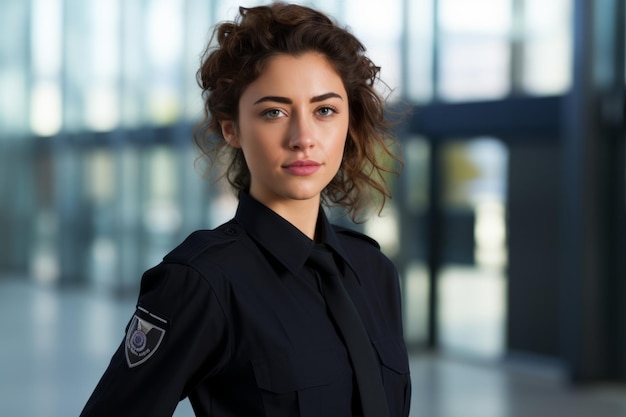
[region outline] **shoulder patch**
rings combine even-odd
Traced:
[[[369,243],[379,249],[381,248],[377,241],[370,237],[362,233],[341,226],[333,225],[334,232],[342,235],[346,235],[357,238]]]
[[[155,315],[140,307],[139,306],[129,325],[126,333],[125,342],[125,353],[128,366],[132,368],[140,365],[152,357],[161,344],[165,335],[167,322],[166,320]]]
[[[177,262],[186,263],[208,248],[213,246],[217,246],[237,240],[243,231],[240,225],[232,220],[212,230],[199,230],[192,233],[177,247],[164,257],[164,262]]]

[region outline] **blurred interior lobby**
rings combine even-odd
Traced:
[[[323,10],[347,26],[364,43],[372,60],[380,66],[392,115],[401,115],[396,128],[405,164],[401,176],[390,179],[394,197],[382,214],[354,227],[374,237],[397,266],[402,280],[405,335],[410,350],[413,391],[411,416],[460,417],[626,416],[626,164],[625,95],[626,15],[625,0],[387,0],[383,3],[354,0],[311,0],[304,3]],[[237,201],[231,192],[205,178],[191,134],[203,111],[195,72],[214,23],[234,17],[237,7],[266,3],[246,0],[0,0],[0,416],[56,417],[78,415],[124,335],[124,328],[134,310],[140,276],[193,230],[214,227],[231,218]],[[174,416],[193,416],[190,405],[182,401]],[[348,224],[346,217],[334,212],[335,222]]]

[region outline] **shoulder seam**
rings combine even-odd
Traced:
[[[232,243],[238,240],[242,232],[240,227],[236,224],[227,223],[213,230],[201,230],[191,233],[183,242],[170,252],[163,258],[163,262],[168,263],[176,263],[187,264],[191,263],[194,259],[208,248],[212,246],[218,247]]]
[[[376,240],[365,234],[351,229],[336,225],[333,225],[333,228],[336,233],[339,233],[344,235],[348,235],[359,239],[369,243],[379,249],[380,249],[380,244]]]

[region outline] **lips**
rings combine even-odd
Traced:
[[[309,160],[299,160],[285,165],[282,167],[290,173],[294,175],[301,176],[305,176],[310,175],[316,172],[321,166],[321,164],[317,162]]]

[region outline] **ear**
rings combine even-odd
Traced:
[[[220,121],[220,125],[222,132],[222,134],[226,142],[231,146],[237,148],[241,148],[237,132],[236,123],[232,120],[224,120]]]

